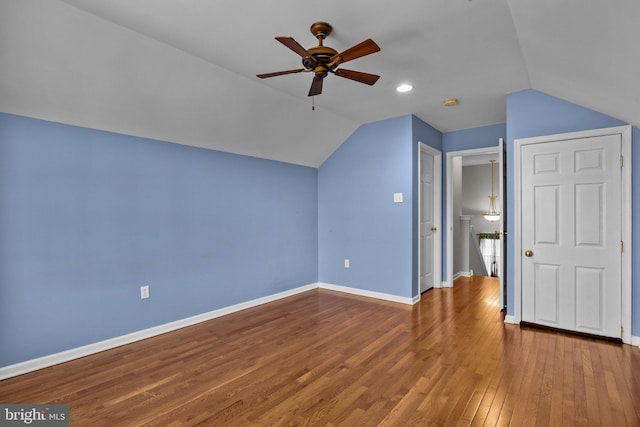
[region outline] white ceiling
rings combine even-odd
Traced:
[[[506,94],[531,87],[640,126],[640,86],[637,81],[640,58],[637,47],[640,36],[640,2],[633,0],[405,0],[398,2],[363,0],[310,2],[303,0],[64,0],[0,0],[0,111],[315,167],[319,165],[361,124],[412,113],[442,132],[506,122]],[[324,43],[339,51],[372,37],[381,48],[381,52],[352,61],[345,68],[378,74],[383,77],[372,87],[331,75],[326,78],[322,95],[315,97],[315,112],[307,95],[312,76],[304,73],[259,80],[255,74],[301,67],[300,57],[276,41],[273,36],[291,36],[307,48],[317,44],[308,27],[315,21],[328,21],[335,29]],[[411,82],[415,89],[406,95],[394,92],[400,82]],[[444,98],[459,97],[460,106],[445,109]]]

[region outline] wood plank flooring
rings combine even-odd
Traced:
[[[227,426],[327,425],[334,426],[516,425],[537,426],[640,426],[640,348],[504,324],[498,305],[498,280],[476,277],[457,280],[453,289],[432,289],[414,307],[324,290],[314,290],[146,340],[0,382],[0,403],[69,403],[72,426],[175,426],[188,425]]]

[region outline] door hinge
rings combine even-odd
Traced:
[[[624,157],[622,156],[620,156],[620,168],[623,168],[623,166],[624,160],[623,162]]]
[[[620,241],[620,252],[623,253],[624,251],[624,245],[623,241]]]
[[[620,331],[620,337],[623,337],[623,327],[621,324]]]

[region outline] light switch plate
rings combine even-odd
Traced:
[[[403,193],[394,193],[394,203],[402,203],[403,201]]]
[[[147,285],[143,285],[145,286],[141,286],[140,291],[141,299],[145,299],[149,298],[150,295],[149,290],[149,286]]]

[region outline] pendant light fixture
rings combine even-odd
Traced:
[[[494,193],[494,168],[495,160],[490,160],[491,164],[491,194],[489,197],[490,200],[489,209],[487,212],[483,213],[483,217],[487,220],[493,222],[500,220],[500,213],[497,211],[495,201],[497,197]]]

